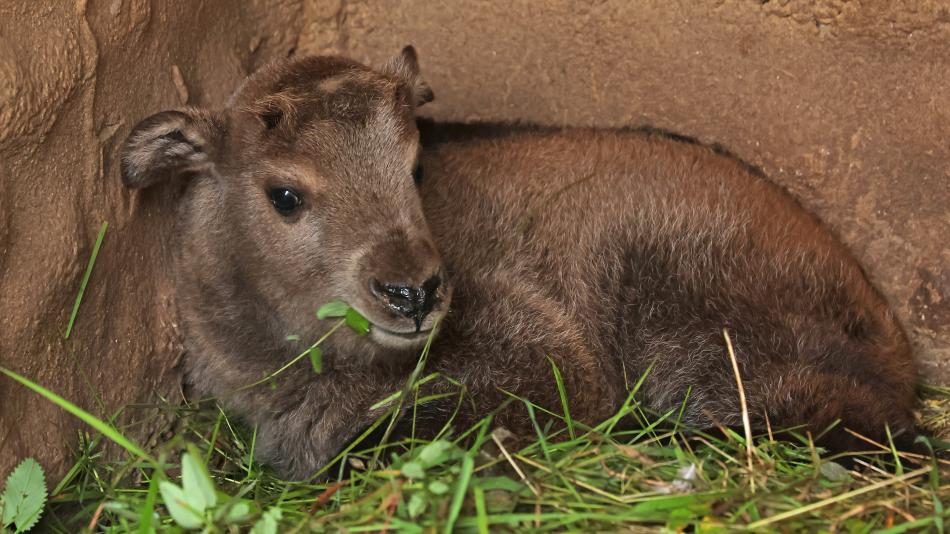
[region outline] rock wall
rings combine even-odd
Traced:
[[[0,1],[0,365],[24,374],[106,418],[127,403],[177,395],[179,348],[166,269],[169,199],[122,189],[115,159],[119,143],[138,120],[153,112],[183,105],[221,105],[243,76],[269,60],[291,53],[341,52],[378,65],[409,42],[418,48],[424,71],[438,98],[424,110],[439,119],[514,121],[609,126],[649,124],[722,144],[774,177],[823,218],[850,245],[899,314],[915,342],[929,382],[950,383],[950,97],[950,6],[943,0],[898,3],[885,0],[684,0],[602,1],[532,0],[447,2],[360,0],[279,0],[176,2],[149,0],[95,0],[68,2]],[[0,379],[0,476],[21,456],[36,456],[55,474],[63,473],[77,442],[78,421],[6,379]],[[111,223],[70,340],[62,337],[99,226],[104,221]],[[156,424],[144,424],[132,433],[142,441]],[[127,410],[126,419],[146,417],[141,410]]]
[[[248,72],[293,48],[301,26],[301,2],[207,0],[200,2],[125,0],[63,2],[0,0],[0,365],[27,376],[102,417],[110,417],[124,404],[175,397],[180,380],[175,365],[181,353],[176,339],[162,237],[169,234],[169,210],[161,208],[162,200],[129,193],[122,186],[115,163],[118,147],[135,122],[156,111],[184,105],[219,105]],[[4,377],[0,379],[0,477],[21,457],[36,456],[54,476],[64,473],[78,444],[79,421]],[[62,339],[101,222],[110,223],[70,340]],[[139,440],[149,439],[144,425],[131,432]],[[145,417],[143,410],[128,410],[126,419]]]

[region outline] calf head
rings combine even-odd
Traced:
[[[138,123],[129,136],[122,153],[122,178],[129,188],[147,188],[163,182],[183,185],[178,202],[179,232],[175,266],[179,306],[188,348],[220,359],[204,364],[219,370],[236,365],[253,368],[255,363],[287,359],[296,349],[286,337],[292,333],[309,340],[327,329],[314,318],[314,312],[327,301],[344,300],[373,323],[367,336],[341,331],[327,342],[340,362],[363,362],[400,353],[416,353],[433,325],[447,310],[450,290],[423,214],[414,178],[419,152],[414,109],[432,99],[432,92],[420,77],[414,50],[409,46],[379,71],[340,57],[313,57],[276,64],[248,78],[223,111],[187,109],[158,113]]]

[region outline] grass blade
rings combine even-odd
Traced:
[[[144,450],[120,433],[117,429],[67,400],[53,392],[8,369],[0,368],[0,372],[39,394],[51,402],[75,416],[121,446],[132,455],[145,460],[154,465],[158,464]]]
[[[156,473],[153,473],[146,498],[141,508],[139,518],[139,528],[138,532],[141,534],[149,534],[155,530],[152,526],[152,521],[154,512],[156,497],[158,490],[158,484],[159,478]]]
[[[89,280],[97,257],[106,232],[108,227],[108,222],[103,222],[101,226],[88,263],[81,282],[80,288],[75,301],[63,339],[69,339],[72,330],[78,313],[85,290]]]
[[[474,460],[470,455],[466,455],[463,459],[461,469],[456,484],[455,491],[445,526],[443,530],[444,534],[452,534],[454,526],[459,516],[465,496],[467,492],[474,467]]]
[[[553,372],[558,390],[559,395],[562,406],[563,412],[569,435],[572,440],[576,438],[574,426],[572,418],[570,414],[566,389],[562,375],[554,360],[549,357],[547,357],[552,367]]]
[[[489,534],[488,522],[488,518],[485,501],[484,490],[478,486],[473,487],[474,494],[477,520],[477,526],[479,534]]]

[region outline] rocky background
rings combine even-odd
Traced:
[[[442,120],[531,121],[552,124],[612,126],[648,124],[721,144],[783,184],[848,244],[895,308],[916,345],[926,383],[950,384],[950,73],[950,4],[945,0],[787,0],[497,1],[269,0],[177,2],[150,0],[92,0],[69,2],[0,1],[0,364],[35,380],[105,418],[126,404],[179,396],[179,346],[166,263],[172,200],[131,194],[120,185],[116,157],[119,144],[138,120],[156,111],[185,105],[220,106],[244,76],[266,62],[289,55],[334,52],[379,65],[406,44],[416,45],[425,75],[438,97],[424,112]],[[63,473],[80,438],[78,421],[4,377],[0,381],[0,475],[25,455],[39,458],[54,476]],[[70,340],[62,336],[101,222],[111,223]],[[128,408],[123,420],[149,418],[132,433],[144,442],[158,425],[146,409]]]

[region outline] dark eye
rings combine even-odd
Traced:
[[[413,178],[416,185],[421,185],[424,175],[422,164],[418,164],[413,171]]]
[[[301,204],[301,199],[297,192],[292,189],[281,187],[278,187],[269,189],[269,197],[276,210],[283,215],[288,215]]]

